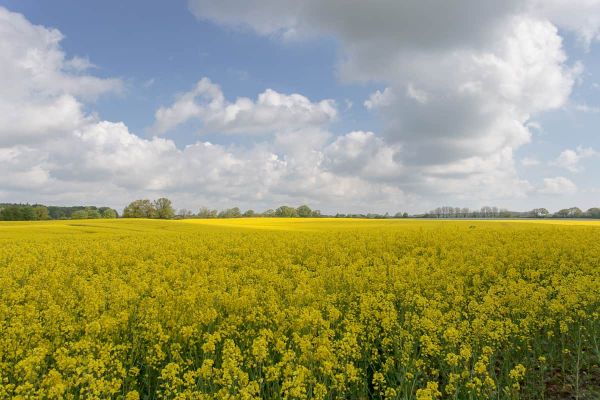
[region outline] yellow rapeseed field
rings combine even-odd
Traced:
[[[600,398],[600,223],[558,222],[293,219],[239,219],[167,221],[146,220],[25,222],[0,223],[0,398],[251,399],[483,399]]]

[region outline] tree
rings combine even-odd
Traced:
[[[563,209],[560,210],[554,214],[556,217],[565,218],[579,218],[583,216],[583,212],[577,207],[571,207],[573,208]]]
[[[76,210],[78,211],[74,211],[71,215],[71,219],[87,219],[88,217],[88,211],[86,210]]]
[[[311,217],[316,218],[322,217],[321,216],[321,211],[319,210],[313,210],[311,214]]]
[[[182,210],[181,208],[177,214],[180,218],[191,218],[193,215],[192,211],[184,208]]]
[[[298,216],[304,218],[310,217],[312,215],[312,211],[308,205],[300,205],[296,210],[297,217]]]
[[[92,219],[97,219],[101,218],[101,214],[97,209],[93,208],[88,208],[86,209],[87,213],[87,218]]]
[[[245,212],[244,212],[243,216],[246,217],[254,217],[256,214],[254,210],[250,209]]]
[[[214,210],[209,209],[206,207],[201,207],[197,215],[199,219],[200,218],[206,219],[211,218],[216,218],[218,214],[217,210],[212,209]]]
[[[587,217],[592,218],[600,218],[600,208],[590,208],[585,213]]]
[[[279,206],[275,211],[275,216],[278,217],[283,217],[287,218],[296,217],[298,216],[296,209],[292,207],[286,206]]]
[[[117,218],[117,213],[115,210],[108,208],[109,209],[105,209],[102,213],[102,218],[107,219],[113,219]]]
[[[535,218],[543,218],[548,216],[549,215],[549,211],[545,208],[536,208],[531,211],[530,210],[530,215]]]
[[[156,217],[160,219],[170,219],[174,217],[175,213],[171,200],[164,198],[160,198],[155,200],[153,205],[156,212]]]
[[[36,215],[32,206],[27,204],[13,204],[11,205],[7,205],[2,207],[0,211],[0,220],[13,221],[30,221],[36,219]]]
[[[49,218],[49,211],[47,207],[41,205],[33,206],[33,210],[35,215],[35,219],[38,220],[48,220]]]
[[[147,199],[139,199],[141,200],[136,200],[131,203],[124,209],[123,214],[124,218],[156,218],[156,210],[153,203]]]
[[[274,217],[275,215],[275,211],[271,209],[269,209],[265,211],[261,214],[265,217]]]
[[[407,212],[404,212],[402,216],[404,218],[408,218],[409,216]]]
[[[239,208],[238,207],[234,207],[221,211],[218,215],[219,218],[237,218],[241,217],[241,212]]]

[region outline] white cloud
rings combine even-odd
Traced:
[[[28,143],[32,141],[45,140],[64,131],[72,130],[85,121],[86,117],[83,112],[79,99],[92,99],[104,93],[119,91],[122,85],[119,79],[103,79],[80,73],[93,66],[88,60],[76,57],[70,59],[66,57],[59,44],[63,37],[59,31],[33,25],[22,16],[0,7],[0,96],[0,145]]]
[[[417,102],[421,104],[425,104],[427,103],[429,98],[428,94],[424,91],[418,89],[411,84],[408,84],[406,93],[408,97],[417,101]]]
[[[543,15],[551,20],[556,24],[563,29],[575,32],[584,46],[589,49],[591,42],[600,38],[600,1],[596,0],[536,0],[532,2],[532,12]]]
[[[364,106],[369,110],[389,106],[395,99],[395,95],[389,87],[382,91],[378,90],[371,94],[369,98],[364,102]]]
[[[557,26],[574,31],[582,37],[591,38],[598,25],[589,17],[585,30],[573,23],[584,12],[600,15],[586,3],[578,2],[574,11],[566,0],[548,4],[535,0],[484,1],[466,0],[443,3],[412,0],[371,2],[334,0],[283,1],[255,0],[243,3],[227,0],[216,3],[205,0],[189,0],[191,10],[199,18],[239,29],[250,29],[261,35],[299,39],[321,35],[335,37],[342,47],[338,75],[343,82],[378,82],[386,88],[373,93],[364,103],[366,108],[377,112],[385,127],[377,138],[391,148],[393,166],[403,166],[396,175],[396,184],[426,194],[435,184],[442,190],[465,188],[467,195],[478,196],[482,193],[502,193],[507,185],[514,183],[526,194],[531,186],[516,175],[512,153],[531,140],[532,117],[539,113],[564,106],[582,69],[579,63],[568,63]],[[339,170],[340,158],[329,155],[328,162]],[[470,183],[468,187],[460,184],[460,180]]]
[[[584,148],[580,146],[574,150],[570,149],[563,150],[552,164],[566,169],[572,172],[580,172],[583,168],[579,163],[584,159],[596,156],[600,153],[591,148]]]
[[[287,95],[266,89],[255,101],[243,98],[228,103],[218,86],[206,79],[201,80],[191,92],[181,95],[172,107],[161,109],[158,115],[162,129],[174,126],[190,118],[202,117],[203,129],[213,129],[226,133],[269,131],[272,135],[266,141],[242,146],[223,146],[201,141],[179,149],[171,139],[157,138],[146,139],[133,134],[124,123],[105,121],[85,111],[84,102],[102,93],[118,90],[119,80],[98,78],[80,73],[93,65],[76,58],[70,64],[60,47],[61,35],[58,31],[30,24],[24,17],[0,8],[0,16],[4,21],[0,50],[1,68],[11,73],[11,79],[0,78],[0,169],[2,173],[0,201],[31,201],[86,204],[106,203],[119,207],[136,197],[173,196],[179,206],[194,208],[204,204],[215,206],[241,205],[260,207],[307,202],[314,206],[339,206],[342,211],[370,205],[371,210],[396,205],[405,207],[411,197],[395,186],[379,182],[370,182],[363,177],[342,175],[330,171],[323,162],[325,149],[333,138],[326,125],[335,118],[337,111],[331,100],[314,102],[298,94]],[[32,68],[51,79],[43,79],[32,72]],[[33,57],[34,63],[28,55],[45,53],[44,57]]]
[[[543,179],[543,184],[538,190],[539,192],[544,194],[559,195],[571,195],[577,192],[577,187],[574,182],[565,177],[558,176],[560,177],[548,178]]]
[[[334,100],[322,100],[318,102],[312,102],[307,98],[299,94],[281,94],[269,88],[257,96],[256,101],[243,97],[231,102],[227,101],[219,86],[213,83],[207,78],[202,78],[194,89],[179,96],[176,102],[168,107],[161,107],[155,114],[155,124],[152,131],[156,133],[162,134],[191,119],[197,120],[201,125],[201,132],[215,132],[225,134],[270,134],[280,131],[291,131],[301,128],[326,125],[337,117],[337,109]]]
[[[343,176],[359,176],[371,179],[376,179],[397,177],[401,177],[404,172],[403,167],[394,160],[394,156],[398,150],[386,145],[381,138],[379,138],[372,132],[355,131],[338,137],[324,149],[324,159],[323,166],[328,170]]]

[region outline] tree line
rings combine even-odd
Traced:
[[[584,211],[577,207],[567,208],[551,213],[545,208],[537,208],[525,212],[511,211],[502,208],[485,206],[475,210],[463,207],[442,206],[420,215],[410,215],[404,211],[393,214],[368,213],[364,214],[359,213],[327,215],[318,210],[313,210],[307,204],[296,207],[284,205],[274,209],[269,209],[262,212],[257,212],[251,209],[243,211],[238,207],[234,207],[220,210],[202,207],[196,213],[187,209],[182,209],[176,212],[170,199],[163,197],[152,201],[148,199],[139,199],[132,202],[123,209],[122,217],[129,218],[181,219],[190,218],[198,218],[202,219],[219,218],[266,217],[296,218],[323,217],[377,219],[411,218],[591,218],[600,219],[600,208],[596,207]],[[78,219],[118,218],[119,214],[114,209],[107,207],[83,206],[73,206],[69,207],[6,203],[0,205],[0,220],[9,221],[20,221]]]
[[[53,206],[47,206],[39,204],[26,204],[4,203],[0,205],[0,220],[7,221],[27,221],[50,220],[80,219],[103,218],[117,218],[118,214],[116,210],[108,207],[84,206],[73,206],[69,207]]]
[[[426,218],[595,218],[600,218],[600,208],[595,207],[584,211],[577,207],[562,209],[554,213],[550,213],[546,208],[536,208],[532,210],[523,212],[511,211],[495,207],[491,207],[487,206],[483,207],[478,210],[473,210],[466,208],[445,206],[439,207],[425,214],[418,216]]]
[[[126,206],[123,212],[123,218],[145,218],[166,219],[177,218],[175,219],[192,218],[206,219],[217,218],[267,217],[282,217],[295,218],[320,217],[322,213],[318,210],[313,210],[307,205],[302,205],[298,207],[285,206],[281,206],[275,209],[269,209],[263,212],[257,212],[251,209],[243,211],[238,207],[229,208],[222,210],[212,209],[205,207],[201,207],[197,213],[187,209],[182,209],[175,213],[171,200],[165,198],[160,198],[153,201],[146,199],[139,199],[132,202]]]

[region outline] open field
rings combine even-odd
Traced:
[[[600,399],[600,223],[587,221],[449,221],[302,219],[248,219],[163,221],[151,220],[94,220],[0,223],[0,398],[136,398],[227,399],[278,398],[501,399]]]

